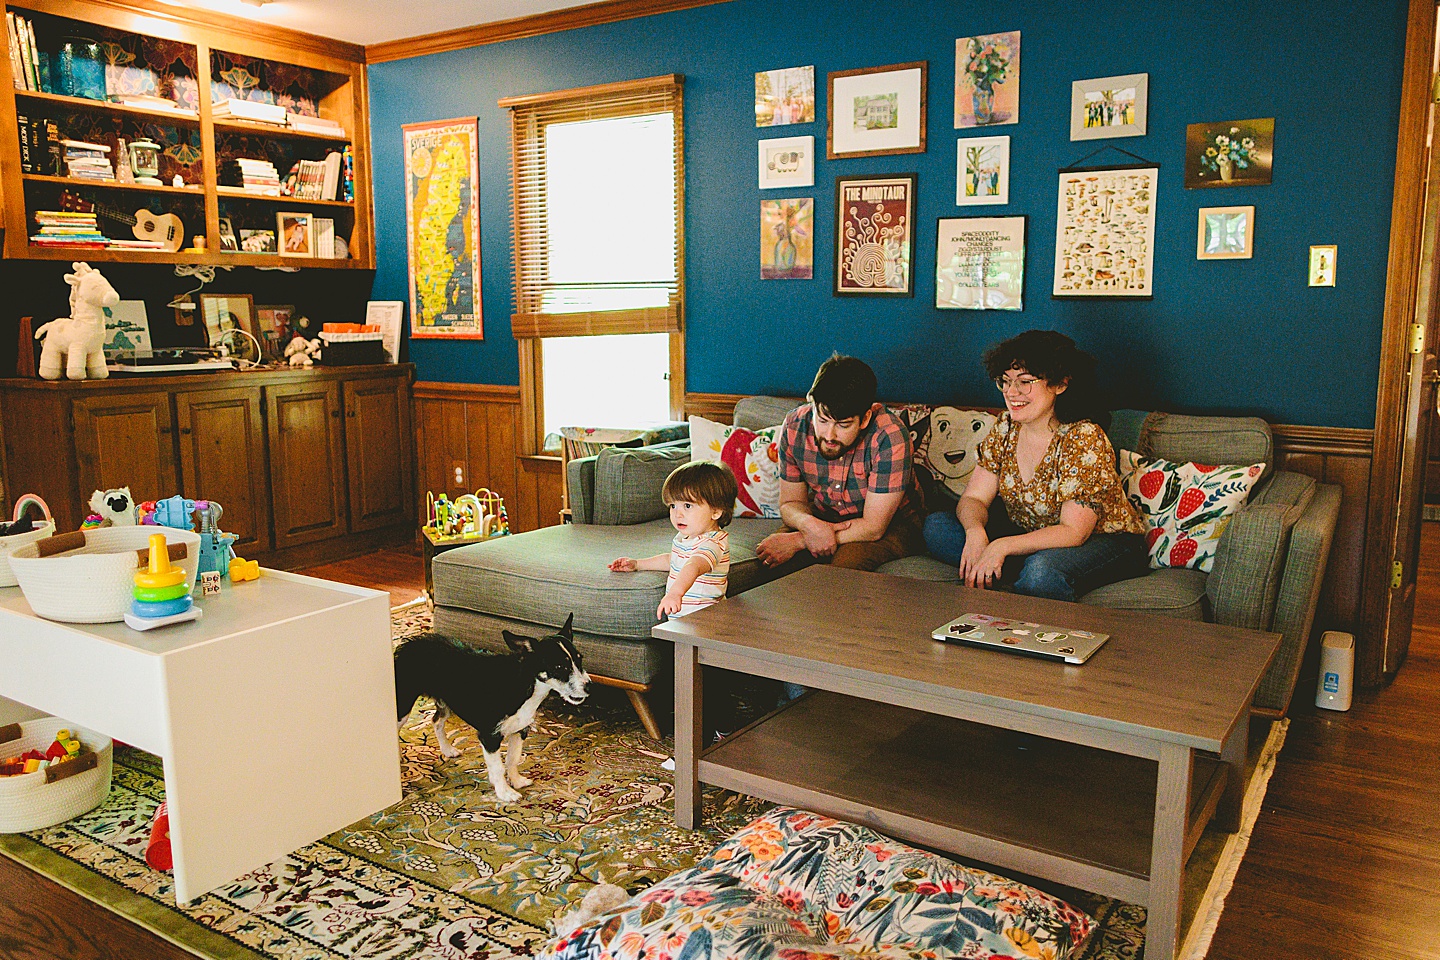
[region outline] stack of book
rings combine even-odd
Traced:
[[[48,88],[48,63],[42,67],[32,21],[7,10],[6,17],[10,60],[14,87],[21,90],[41,91]]]
[[[301,200],[337,200],[342,166],[342,155],[332,150],[323,161],[300,160],[293,166],[286,179],[283,192],[287,195]]]
[[[216,179],[221,185],[239,187],[250,193],[273,196],[281,196],[281,185],[276,167],[269,161],[241,157],[223,161]]]
[[[110,241],[99,231],[95,213],[85,213],[41,210],[35,213],[35,219],[39,227],[38,233],[29,237],[32,244],[50,247],[67,248],[103,249]]]
[[[72,178],[102,181],[115,181],[115,174],[108,156],[111,148],[107,145],[71,140],[61,140],[65,150],[65,161],[68,175]]]
[[[230,98],[221,102],[212,107],[212,115],[219,120],[233,119],[284,126],[287,118],[287,111],[282,105]]]
[[[338,140],[345,139],[345,130],[339,123],[321,117],[305,115],[289,112],[287,116],[288,125],[296,131],[331,136]]]
[[[197,116],[196,111],[182,107],[172,99],[148,94],[125,94],[113,94],[108,97],[109,101],[121,105],[139,107],[151,110],[161,110],[191,117]]]

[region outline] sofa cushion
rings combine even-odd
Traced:
[[[804,401],[800,399],[769,396],[753,396],[743,398],[735,404],[731,421],[735,426],[755,430],[782,424],[786,416]]]
[[[573,631],[574,643],[582,656],[585,669],[594,675],[648,685],[670,668],[673,657],[670,645],[656,640],[596,635],[588,632]],[[543,636],[558,628],[559,624],[539,624],[512,620],[461,608],[438,605],[433,609],[434,630],[443,635],[495,653],[509,653],[500,631],[507,630],[525,636]]]
[[[1206,574],[1196,570],[1166,568],[1152,571],[1145,576],[1121,581],[1100,587],[1084,595],[1079,601],[1086,604],[1119,609],[1146,611],[1182,619],[1207,620]]]
[[[926,555],[912,555],[889,562],[876,569],[878,573],[935,582],[959,583],[957,567]]]
[[[1273,442],[1270,427],[1264,420],[1252,417],[1220,417],[1180,415],[1156,412],[1145,419],[1138,448],[1140,455],[1173,461],[1215,464],[1249,464],[1259,462],[1269,465],[1273,463]]]
[[[668,517],[668,510],[659,495],[666,477],[676,468],[690,459],[689,443],[680,442],[659,446],[634,449],[606,448],[597,453],[594,481],[596,494],[594,510],[590,522],[599,525],[630,525]]]
[[[785,960],[852,957],[884,958],[969,957],[993,960],[1071,957],[1092,934],[1096,922],[1079,910],[1032,887],[904,845],[864,827],[781,806],[758,818],[690,869],[675,874],[541,950],[540,957],[561,960],[636,960],[660,957]]]

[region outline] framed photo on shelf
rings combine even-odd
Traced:
[[[963,138],[957,142],[957,205],[1002,205],[1008,203],[1010,156],[1010,136]]]
[[[402,125],[410,328],[410,338],[484,339],[482,315],[478,159],[478,118],[472,117]],[[435,229],[436,222],[449,224],[449,229]],[[462,201],[457,210],[453,204],[456,197]]]
[[[1309,258],[1308,285],[1312,287],[1332,287],[1336,286],[1337,245],[1312,245],[1309,249]]]
[[[285,348],[293,336],[291,324],[295,311],[294,305],[256,305],[255,310],[259,337],[266,360],[277,361],[282,359]]]
[[[827,157],[831,159],[926,152],[927,61],[828,73]]]
[[[814,136],[809,136],[759,140],[759,189],[767,189],[814,186]]]
[[[1003,310],[1020,311],[1023,307],[1026,216],[942,218],[937,222],[936,275],[936,307],[940,309]]]
[[[892,296],[913,296],[913,265],[916,174],[901,174],[889,176],[836,177],[836,238],[833,294],[838,295]]]
[[[1254,218],[1255,210],[1253,206],[1199,208],[1198,216],[1197,260],[1219,259],[1248,259],[1253,257]]]
[[[278,248],[275,230],[266,229],[250,229],[240,228],[239,233],[241,251],[251,253],[278,253]]]
[[[208,343],[213,346],[218,343],[223,334],[237,328],[261,341],[260,332],[256,324],[253,296],[249,294],[210,294],[200,293],[199,297],[203,321],[205,325]]]
[[[227,217],[220,217],[218,224],[218,232],[220,243],[220,249],[225,252],[241,252],[231,220]]]
[[[314,257],[316,253],[314,215],[308,212],[276,212],[279,252],[282,256],[301,257]]]
[[[1148,111],[1148,75],[1143,73],[1076,81],[1072,82],[1070,137],[1071,141],[1140,136],[1146,134]]]
[[[1155,214],[1159,167],[1140,166],[1070,169],[1059,173],[1053,295],[1057,298],[1114,298],[1147,299],[1153,297],[1153,271],[1155,236]]]

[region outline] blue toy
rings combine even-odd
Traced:
[[[151,521],[155,524],[183,530],[194,530],[193,515],[198,503],[178,495],[168,499],[156,502]]]
[[[194,510],[200,521],[200,547],[198,573],[217,572],[223,578],[228,578],[231,560],[235,557],[233,546],[237,539],[237,535],[220,532],[219,524],[224,508],[216,501],[197,501]]]

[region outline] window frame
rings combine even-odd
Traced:
[[[665,332],[669,335],[669,402],[671,418],[683,418],[685,390],[684,292],[685,288],[683,74],[667,74],[654,77],[539,94],[502,98],[498,105],[510,111],[512,148],[511,191],[512,203],[513,310],[511,320],[519,361],[520,397],[520,455],[534,456],[543,452],[543,371],[541,338]],[[544,260],[534,245],[543,243],[547,216],[543,206],[537,211],[534,198],[544,193],[524,186],[533,183],[544,163],[543,132],[548,123],[572,119],[599,119],[657,112],[656,107],[668,108],[674,117],[675,225],[675,283],[668,306],[659,307],[549,314],[538,311],[544,270],[535,266]]]

